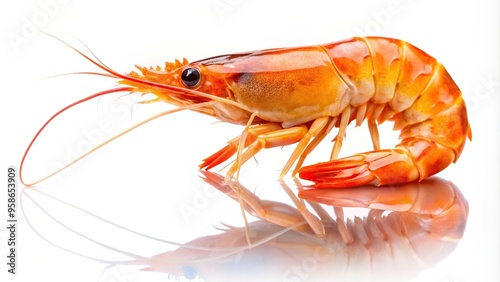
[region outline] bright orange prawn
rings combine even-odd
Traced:
[[[219,164],[246,147],[227,174],[226,181],[249,159],[261,149],[299,143],[283,169],[281,179],[298,159],[296,170],[301,178],[315,181],[315,188],[333,188],[369,184],[378,185],[404,183],[415,180],[421,180],[442,170],[458,159],[464,146],[466,137],[472,138],[465,105],[460,91],[443,66],[432,57],[408,43],[400,40],[377,37],[365,37],[316,46],[265,50],[215,57],[190,63],[178,62],[154,69],[139,67],[140,73],[133,72],[119,82],[133,87],[134,91],[153,93],[162,101],[182,106],[200,103],[208,103],[194,110],[214,116],[223,121],[247,125],[243,134],[224,148],[205,160],[199,167],[209,169]],[[374,151],[336,160],[346,133],[346,127],[354,119],[358,126],[367,119],[373,143]],[[340,129],[329,162],[301,167],[306,156],[330,131],[334,126]],[[394,149],[380,150],[377,125],[387,120],[394,121],[394,130],[401,130],[401,141]],[[179,91],[177,87],[197,91],[193,92]]]
[[[139,71],[121,74],[69,46],[107,73],[103,75],[119,78],[119,83],[126,86],[100,92],[77,102],[57,113],[45,124],[32,141],[22,160],[20,176],[23,183],[22,166],[30,147],[48,122],[70,107],[89,99],[110,93],[124,91],[154,94],[157,98],[153,100],[169,103],[180,107],[161,115],[184,109],[188,109],[212,116],[222,121],[245,125],[243,133],[219,151],[204,160],[200,167],[208,170],[237,154],[236,161],[227,172],[225,180],[229,183],[245,162],[262,149],[299,143],[281,172],[280,180],[296,162],[293,174],[298,173],[301,178],[313,181],[315,188],[351,187],[369,184],[376,186],[422,180],[437,173],[459,158],[467,138],[472,136],[465,105],[459,89],[443,66],[432,57],[410,44],[401,40],[378,37],[355,38],[324,45],[266,50],[219,56],[188,63],[185,59],[154,68],[137,67]],[[337,160],[349,122],[355,121],[358,126],[367,119],[374,150]],[[325,137],[335,127],[339,128],[329,162],[302,167],[305,158]],[[388,120],[393,121],[395,130],[401,130],[400,142],[395,149],[380,149],[377,125]],[[256,210],[263,209],[252,195],[241,195],[242,199]],[[319,223],[314,229],[319,234],[325,234]]]

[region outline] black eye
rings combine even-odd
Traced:
[[[201,76],[200,72],[197,69],[193,68],[187,68],[182,72],[181,77],[182,81],[186,86],[191,87],[197,85],[200,80]]]

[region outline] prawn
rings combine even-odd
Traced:
[[[368,185],[376,186],[420,181],[439,172],[458,160],[467,139],[472,137],[465,104],[458,87],[441,63],[418,48],[402,40],[380,37],[355,37],[350,39],[322,45],[263,50],[217,56],[192,62],[185,60],[165,63],[164,67],[148,67],[136,66],[137,71],[121,74],[68,45],[106,73],[101,75],[117,78],[122,86],[95,94],[70,105],[54,115],[40,130],[30,144],[21,162],[20,177],[23,182],[22,167],[29,149],[44,127],[56,116],[74,105],[95,97],[121,91],[156,95],[154,99],[145,102],[162,101],[179,107],[166,113],[187,109],[214,117],[222,121],[245,126],[242,134],[228,143],[225,147],[202,161],[200,168],[208,170],[236,155],[235,161],[226,173],[225,180],[237,179],[242,165],[262,149],[297,144],[278,178],[282,180],[295,164],[292,174],[313,182],[314,189],[349,187]],[[338,159],[348,124],[354,121],[358,127],[366,119],[374,150]],[[306,158],[335,126],[339,129],[328,161],[303,167]],[[394,121],[394,130],[399,130],[401,142],[393,149],[381,149],[377,126],[386,121]],[[241,195],[242,202],[248,203],[256,210],[264,210],[251,194]],[[325,235],[320,222],[311,218],[311,224],[318,235]],[[301,207],[304,216],[310,218],[307,211]]]

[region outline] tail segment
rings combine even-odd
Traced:
[[[349,157],[304,167],[299,170],[299,176],[304,179],[313,181],[316,188],[330,188],[353,187],[368,184],[378,186],[382,185],[404,183],[415,180],[422,180],[441,171],[459,158],[467,138],[472,139],[472,134],[468,121],[465,103],[458,88],[442,65],[437,62],[431,80],[415,101],[406,109],[393,115],[390,119],[395,121],[394,130],[401,129],[400,139],[403,139],[394,149],[373,151],[359,154]],[[389,108],[391,101],[384,107]]]

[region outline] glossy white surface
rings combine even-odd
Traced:
[[[2,166],[18,165],[27,145],[40,126],[57,110],[78,99],[116,85],[111,79],[80,75],[38,80],[48,76],[81,71],[96,71],[93,66],[60,42],[41,34],[31,35],[27,22],[63,38],[83,51],[85,47],[65,32],[80,39],[107,65],[120,72],[130,71],[135,65],[163,65],[164,61],[185,57],[192,60],[228,53],[269,48],[326,43],[364,34],[401,38],[428,52],[443,63],[461,89],[469,107],[469,117],[473,132],[473,142],[468,142],[459,161],[438,175],[454,182],[462,191],[469,202],[470,213],[464,237],[454,252],[435,267],[421,273],[414,281],[498,281],[500,256],[499,134],[500,81],[499,58],[499,4],[494,1],[456,1],[451,4],[422,1],[385,0],[343,2],[337,5],[326,1],[238,1],[220,0],[198,1],[143,1],[132,4],[121,1],[70,1],[43,0],[1,4],[2,38],[2,121]],[[157,119],[97,151],[72,170],[41,184],[44,191],[132,229],[181,243],[217,231],[213,228],[222,222],[239,226],[243,224],[238,206],[218,193],[211,191],[198,177],[197,164],[242,131],[240,127],[217,123],[212,118],[185,112]],[[163,105],[135,105],[132,110],[114,95],[72,110],[47,130],[33,149],[31,168],[26,168],[27,177],[71,156],[70,152],[97,138],[95,129],[112,135],[151,114],[169,108]],[[126,266],[106,270],[106,265],[60,250],[42,240],[20,219],[18,232],[19,248],[19,275],[6,277],[11,281],[165,281],[166,275],[140,273]],[[152,255],[173,247],[129,237],[123,231],[97,224],[81,213],[73,213],[69,207],[52,202],[39,203],[66,219],[72,228],[133,253]],[[257,157],[259,164],[251,163],[244,167],[241,181],[264,198],[285,199],[275,180],[290,151],[286,148],[264,152]],[[60,229],[31,203],[26,202],[29,218],[49,240],[86,255],[110,260],[123,258]],[[369,149],[370,143],[366,128],[356,129],[350,126],[342,155]],[[307,162],[325,160],[329,152],[329,144],[325,142]],[[396,142],[389,126],[382,129],[381,134],[390,137],[382,144],[387,148]],[[3,228],[1,249],[5,251],[7,234]],[[4,192],[0,206],[5,207]],[[193,212],[183,216],[181,210]],[[6,276],[5,264],[1,275]]]

